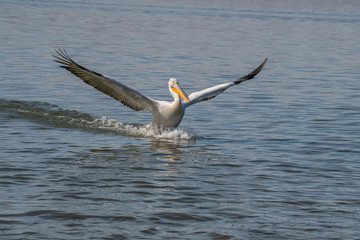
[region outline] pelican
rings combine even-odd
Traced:
[[[130,108],[136,111],[144,111],[146,110],[152,112],[152,118],[151,127],[158,128],[176,128],[180,123],[184,115],[186,108],[192,105],[200,102],[209,100],[224,92],[227,89],[240,83],[254,78],[263,68],[267,60],[267,58],[263,61],[261,65],[247,75],[239,78],[234,81],[222,84],[192,93],[188,96],[180,86],[178,81],[174,78],[170,78],[168,84],[169,90],[174,100],[171,102],[155,100],[126,85],[107,76],[88,69],[78,64],[70,58],[65,49],[59,49],[54,51],[58,54],[52,56],[56,58],[54,61],[61,64],[60,67],[64,68],[98,90],[106,94]]]

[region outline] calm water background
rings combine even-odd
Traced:
[[[0,211],[0,233],[3,239],[360,239],[360,202],[360,1],[195,1],[97,1],[0,1]],[[56,65],[51,55],[56,47],[65,47],[74,60],[90,68],[118,79],[156,99],[172,100],[167,88],[167,80],[176,76],[187,93],[229,81],[248,73],[268,57],[269,61],[257,78],[233,88],[214,99],[188,108],[179,130],[158,135],[137,126],[150,123],[151,114],[134,112],[92,88]]]

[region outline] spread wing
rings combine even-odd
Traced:
[[[267,57],[258,68],[257,68],[247,75],[237,79],[235,81],[218,85],[213,87],[208,88],[201,91],[195,92],[190,94],[189,96],[190,102],[183,102],[183,105],[185,108],[192,105],[200,102],[209,100],[224,92],[226,89],[230,87],[251,79],[255,77],[262,69],[267,61]]]
[[[53,60],[61,64],[60,68],[61,67],[66,69],[81,79],[86,83],[92,86],[98,90],[119,101],[128,107],[134,110],[139,111],[147,110],[152,111],[157,103],[158,102],[142,94],[136,90],[105,75],[95,72],[84,67],[78,64],[71,59],[65,50],[57,49],[59,50],[55,50],[58,55],[53,55],[57,60]]]

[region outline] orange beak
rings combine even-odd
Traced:
[[[170,87],[172,91],[173,90],[176,93],[184,100],[188,102],[190,102],[190,100],[188,96],[187,95],[177,83],[175,86],[172,86]]]

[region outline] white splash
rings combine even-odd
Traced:
[[[154,129],[148,125],[144,126],[140,126],[128,124],[124,124],[108,117],[101,117],[91,122],[89,121],[83,120],[85,124],[90,127],[94,127],[99,129],[103,129],[117,132],[129,136],[138,137],[153,138],[158,139],[181,140],[189,140],[194,139],[195,135],[192,130],[185,131],[180,129]]]

